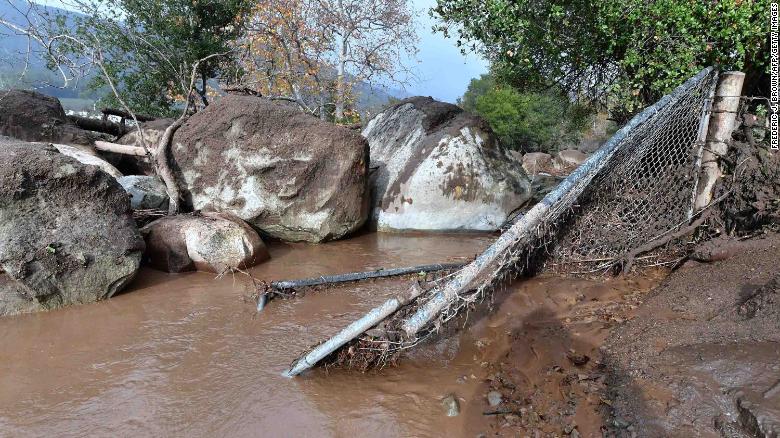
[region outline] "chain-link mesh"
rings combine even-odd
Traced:
[[[692,217],[704,131],[708,114],[707,109],[717,81],[717,72],[707,68],[634,118],[556,188],[526,214],[521,217],[473,262],[460,270],[433,283],[429,291],[402,307],[371,330],[353,339],[342,339],[346,343],[321,361],[326,365],[364,369],[389,363],[401,352],[437,333],[453,319],[467,317],[469,310],[511,279],[548,264],[568,270],[610,268],[629,252],[653,240],[659,239],[687,226]],[[337,340],[343,332],[328,341]]]
[[[628,133],[610,161],[593,180],[577,202],[576,214],[572,215],[553,250],[551,262],[569,271],[579,269],[597,270],[608,267],[636,248],[674,232],[686,224],[692,217],[703,139],[700,134],[716,81],[717,72],[708,74],[645,122]],[[661,264],[673,261],[681,248],[667,245],[663,255],[645,256],[646,263]]]

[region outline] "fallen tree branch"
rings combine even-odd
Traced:
[[[129,127],[106,120],[96,119],[74,115],[70,115],[66,118],[78,127],[86,130],[104,133],[119,137],[124,135],[131,131]]]
[[[106,116],[112,115],[125,119],[136,120],[139,122],[147,122],[155,120],[157,118],[149,116],[137,114],[133,118],[133,114],[123,110],[114,108],[103,108],[100,112]]]
[[[461,269],[466,263],[441,263],[439,264],[430,264],[411,267],[384,269],[379,269],[371,271],[349,273],[316,277],[297,280],[288,280],[272,282],[265,293],[261,293],[258,297],[257,308],[258,311],[262,310],[269,301],[281,295],[287,297],[294,295],[296,289],[324,285],[330,285],[379,278],[383,278],[413,274],[434,272]],[[283,292],[285,291],[293,291],[291,295]]]
[[[289,371],[283,373],[288,377],[293,377],[310,368],[334,351],[370,328],[375,326],[402,307],[420,296],[425,291],[418,283],[414,283],[410,289],[392,297],[379,306],[374,308],[361,318],[347,326],[337,335],[329,339],[305,355],[293,362]]]
[[[420,273],[426,273],[447,270],[459,269],[465,265],[465,263],[447,263],[443,264],[432,264],[410,267],[383,269],[364,272],[358,272],[334,275],[323,276],[312,278],[297,280],[276,281],[271,283],[271,288],[278,291],[329,284],[335,284],[376,278],[380,278]]]
[[[102,141],[95,141],[95,149],[102,151],[116,153],[126,155],[146,157],[147,155],[146,150],[142,147],[128,145],[124,145],[120,144]]]
[[[641,254],[651,251],[662,246],[671,241],[682,237],[692,233],[705,222],[710,215],[702,214],[699,218],[687,226],[682,228],[676,232],[667,235],[663,237],[647,243],[632,250],[618,260],[623,260],[623,272],[626,273],[630,272],[636,257]]]

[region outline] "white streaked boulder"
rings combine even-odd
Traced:
[[[530,198],[530,184],[520,163],[508,156],[507,150],[499,145],[489,126],[480,118],[465,112],[457,106],[423,97],[415,97],[402,101],[374,117],[362,132],[369,144],[371,161],[373,202],[372,218],[379,231],[423,230],[428,231],[493,231],[498,229],[514,211]]]

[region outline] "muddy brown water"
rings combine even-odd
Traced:
[[[471,330],[423,347],[396,367],[367,373],[315,371],[291,380],[281,375],[298,353],[335,332],[394,291],[407,286],[408,280],[382,280],[312,293],[297,299],[272,301],[260,315],[255,312],[246,279],[240,276],[215,279],[213,275],[196,273],[175,276],[144,268],[128,292],[103,302],[42,313],[0,319],[0,436],[236,436],[472,436],[489,428],[484,395],[489,356],[496,358],[505,347],[519,314],[530,314],[539,306],[570,309],[575,303],[576,282],[553,279],[536,279],[513,286],[510,297],[493,315],[476,321]],[[484,249],[494,238],[489,235],[398,236],[370,234],[321,246],[272,244],[272,260],[250,271],[256,278],[272,280],[437,262],[463,261]],[[460,402],[461,416],[446,417],[440,399],[453,393]],[[614,286],[604,286],[604,294],[614,293]],[[494,351],[484,351],[493,342]]]

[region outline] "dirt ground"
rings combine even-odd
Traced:
[[[780,433],[780,301],[777,297],[780,280],[776,267],[780,248],[780,234],[772,233],[724,246],[728,251],[715,252],[716,261],[709,263],[689,262],[665,278],[666,272],[656,272],[644,277],[605,279],[530,279],[502,303],[500,312],[521,313],[523,307],[536,309],[511,323],[492,319],[490,323],[506,331],[506,340],[488,340],[482,349],[487,373],[481,393],[485,394],[483,416],[489,418],[481,433],[485,436],[660,437],[672,436],[775,437]],[[713,255],[712,247],[698,252],[700,260]],[[491,407],[489,400],[491,391],[495,402],[501,396],[501,403]],[[538,297],[533,306],[522,297]]]
[[[747,436],[776,437],[780,432],[780,275],[776,267],[780,250],[780,235],[772,233],[743,242],[730,258],[708,264],[690,262],[672,274],[659,288],[652,292],[633,320],[611,332],[603,350],[608,398],[613,407],[610,431],[619,436],[633,431],[639,436],[714,436],[737,437]]]

